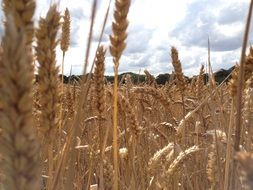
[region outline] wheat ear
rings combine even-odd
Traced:
[[[173,143],[170,143],[164,147],[163,148],[158,150],[149,160],[148,165],[149,172],[151,176],[155,175],[155,172],[156,174],[158,168],[161,163],[161,159],[165,154],[165,156],[169,154],[172,149],[173,151],[174,145]]]
[[[36,53],[39,64],[38,72],[39,78],[39,88],[38,90],[42,96],[41,96],[40,100],[42,111],[40,117],[40,125],[42,129],[47,140],[46,142],[48,147],[48,155],[49,175],[50,177],[47,185],[49,189],[52,181],[53,165],[53,146],[52,142],[54,131],[58,128],[59,122],[58,118],[59,102],[60,99],[59,90],[58,67],[56,67],[56,52],[57,40],[56,38],[60,23],[59,24],[60,15],[55,4],[50,8],[45,18],[41,18],[39,22],[39,27],[36,32],[37,44],[36,49]]]
[[[31,44],[33,40],[34,34],[34,27],[33,16],[35,12],[36,5],[35,0],[3,0],[3,4],[2,4],[4,12],[6,16],[11,13],[13,15],[15,24],[17,28],[18,31],[23,30],[26,36],[26,45]]]
[[[239,71],[239,67],[237,63],[233,71],[232,72],[232,76],[228,83],[229,87],[229,91],[231,96],[234,98],[236,97],[237,91],[237,84]]]
[[[100,46],[97,51],[96,59],[95,62],[94,81],[94,86],[96,103],[96,107],[98,114],[99,141],[100,155],[99,180],[99,189],[104,189],[104,180],[103,173],[104,169],[103,166],[104,154],[103,145],[105,133],[104,125],[102,120],[105,112],[105,90],[104,83],[105,59],[105,51],[103,46]]]
[[[40,180],[39,173],[39,165],[38,161],[39,147],[36,138],[33,126],[32,111],[32,80],[33,76],[30,69],[30,65],[28,63],[30,60],[31,52],[26,49],[26,37],[25,33],[14,25],[13,17],[7,17],[5,35],[3,38],[3,60],[1,66],[1,86],[0,90],[1,98],[3,103],[1,112],[0,113],[0,119],[1,127],[3,130],[3,134],[1,137],[1,152],[4,157],[4,172],[6,176],[5,189],[18,190],[30,190],[39,189],[39,184]]]
[[[202,94],[204,87],[204,77],[203,79],[204,71],[204,65],[201,65],[200,71],[198,76],[197,79],[196,83],[197,87],[197,97],[199,100],[202,96]]]
[[[253,135],[253,129],[251,125],[253,122],[253,77],[251,76],[247,81],[247,86],[245,94],[244,110],[245,126],[248,133],[246,141],[246,150],[248,151],[252,150],[251,143],[252,143]]]
[[[58,77],[58,68],[56,65],[56,51],[55,49],[57,45],[57,41],[56,37],[59,27],[59,23],[60,15],[56,8],[54,4],[49,10],[45,19],[41,18],[39,22],[39,28],[36,33],[37,43],[36,49],[36,53],[39,64],[38,72],[39,76],[39,91],[42,95],[41,100],[41,107],[43,108],[43,112],[41,114],[41,126],[43,126],[46,134],[50,134],[52,130],[56,128],[58,124],[57,114],[59,106],[59,91],[58,86],[59,82]]]
[[[148,85],[152,85],[156,83],[155,78],[148,70],[144,70],[145,75],[146,75],[145,79]]]
[[[171,50],[171,54],[172,64],[174,68],[176,76],[178,86],[182,92],[183,91],[184,91],[186,83],[185,85],[185,82],[184,75],[182,71],[182,66],[178,56],[178,50],[174,47],[172,47]]]
[[[60,43],[62,52],[64,52],[64,53],[68,50],[70,43],[70,26],[71,22],[70,17],[70,13],[68,9],[66,8],[65,12],[64,13],[64,18],[63,16],[64,21],[62,27],[62,28],[61,45]]]
[[[198,146],[193,146],[191,147],[186,150],[181,152],[178,156],[170,165],[166,173],[168,177],[171,177],[174,173],[179,171],[182,167],[185,162],[189,159],[192,154],[197,152],[201,150],[200,149]]]

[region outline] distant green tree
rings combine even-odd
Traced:
[[[170,77],[170,74],[166,73],[164,74],[159,74],[156,78],[156,83],[159,85],[165,85],[166,82],[169,81]]]

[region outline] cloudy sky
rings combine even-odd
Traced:
[[[120,72],[125,72],[130,71],[138,73],[146,69],[155,75],[162,73],[172,72],[170,53],[171,46],[176,46],[179,51],[179,55],[186,75],[192,75],[197,74],[201,64],[206,64],[207,60],[207,40],[209,35],[211,46],[211,62],[215,71],[221,68],[229,68],[239,59],[245,20],[250,0],[179,0],[175,1],[167,0],[132,0],[129,15],[129,25],[128,32],[127,47],[121,60],[120,67]],[[74,74],[81,74],[85,56],[85,52],[90,20],[91,8],[92,0],[60,0],[59,8],[62,13],[67,6],[71,14],[71,46],[66,55],[65,68],[64,73],[69,74],[71,66]],[[95,22],[94,35],[90,63],[94,55],[94,50],[97,44],[102,24],[109,0],[99,0],[98,8]],[[37,0],[36,20],[45,15],[51,3],[58,0]],[[107,49],[109,45],[109,37],[111,30],[112,15],[114,7],[114,0],[112,0],[110,15],[105,31],[102,43]],[[107,52],[106,65],[106,74],[113,74],[113,68],[112,59]],[[61,52],[58,48],[57,54],[58,63],[61,63]],[[249,44],[253,42],[253,36],[251,31]],[[0,27],[0,33],[4,30]]]

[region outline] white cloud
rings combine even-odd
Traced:
[[[211,60],[215,71],[221,68],[230,68],[239,57],[241,42],[244,26],[245,17],[248,9],[249,0],[211,0],[179,0],[175,1],[163,0],[132,0],[130,11],[128,17],[130,23],[128,28],[129,34],[127,41],[127,47],[121,60],[120,72],[127,72],[125,71],[137,72],[141,69],[148,69],[152,74],[167,73],[172,71],[172,67],[170,61],[170,50],[171,46],[175,46],[179,49],[179,54],[185,74],[190,75],[197,74],[201,64],[206,64],[207,60],[207,38],[209,35],[211,42]],[[85,56],[87,39],[89,30],[92,0],[45,0],[37,2],[36,21],[41,16],[45,16],[51,2],[59,2],[59,8],[62,13],[67,6],[69,8],[72,18],[71,47],[66,55],[65,62],[65,70],[64,74],[69,74],[71,66],[74,74],[81,74]],[[96,46],[109,0],[98,0],[98,7],[94,30],[94,38],[89,62],[93,61]],[[110,14],[102,44],[107,47],[110,45],[108,36],[111,32],[111,25],[114,6],[114,1],[112,2]],[[113,67],[112,60],[107,50],[106,69],[107,74],[113,74]],[[59,65],[62,59],[62,54],[59,47],[56,52]],[[253,41],[252,34],[249,42]],[[0,33],[2,29],[0,26]]]

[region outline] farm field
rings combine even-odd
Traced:
[[[64,76],[64,61],[69,49],[71,36],[71,15],[68,9],[60,13],[57,4],[52,4],[44,17],[41,17],[37,24],[33,19],[36,7],[36,0],[2,0],[4,34],[1,41],[0,54],[0,190],[210,190],[242,190],[253,189],[253,52],[253,46],[248,46],[248,40],[253,1],[249,3],[249,8],[241,50],[241,58],[229,71],[221,70],[218,79],[209,59],[207,66],[202,65],[199,69],[198,74],[192,77],[186,77],[182,66],[180,49],[174,46],[168,49],[173,69],[170,74],[156,77],[146,69],[143,75],[123,74],[119,73],[119,68],[127,43],[129,22],[128,13],[131,8],[131,0],[117,0],[110,2],[113,9],[112,33],[109,37],[110,41],[109,48],[101,42],[109,13],[109,7],[104,17],[98,44],[93,62],[89,64],[93,27],[96,11],[96,0],[92,1],[89,33],[87,43],[83,74],[79,76]],[[107,51],[112,56],[114,76],[105,76]],[[56,48],[61,48],[62,63],[57,63]]]

